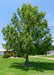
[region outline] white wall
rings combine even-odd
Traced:
[[[4,55],[4,51],[0,51],[0,55]]]

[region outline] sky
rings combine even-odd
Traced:
[[[33,6],[38,6],[38,10],[41,11],[46,12],[46,16],[45,17],[48,22],[48,25],[50,29],[50,31],[52,35],[53,42],[52,43],[54,46],[54,0],[0,0],[0,49],[3,49],[2,44],[3,43],[5,43],[4,39],[3,41],[3,36],[1,30],[2,32],[2,27],[8,26],[6,25],[9,24],[12,16],[13,16],[13,13],[17,11],[17,8],[21,8],[21,7],[23,3],[29,4],[29,3]]]

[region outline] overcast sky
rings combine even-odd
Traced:
[[[13,12],[16,12],[17,11],[17,7],[21,8],[19,7],[21,7],[23,3],[27,3],[25,4],[31,3],[33,7],[34,6],[38,6],[39,11],[43,10],[41,11],[46,12],[46,14],[45,18],[47,19],[49,28],[50,28],[50,31],[52,34],[53,43],[51,44],[54,44],[54,0],[0,0],[0,49],[3,49],[2,45],[1,44],[1,43],[5,43],[3,39],[3,36],[1,31],[2,29],[2,27],[7,26],[8,23],[9,25],[11,17],[13,16]]]

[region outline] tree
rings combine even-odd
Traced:
[[[54,50],[54,45],[52,45],[50,50]]]
[[[5,39],[6,43],[10,49],[18,50],[16,51],[19,52],[24,52],[22,53],[26,54],[26,60],[25,65],[28,65],[29,64],[28,59],[28,55],[41,54],[42,54],[46,53],[47,49],[48,51],[51,45],[52,40],[51,39],[50,29],[49,29],[47,21],[45,18],[45,13],[46,15],[45,11],[44,14],[41,10],[41,12],[38,12],[38,7],[36,6],[32,7],[31,4],[25,5],[27,4],[23,4],[21,8],[22,9],[17,8],[17,13],[14,13],[12,18],[11,19],[11,23],[5,27],[3,27],[2,32],[4,36],[4,41]]]

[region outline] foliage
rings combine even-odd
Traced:
[[[54,50],[54,45],[52,45],[51,48],[51,50]]]
[[[38,12],[38,7],[36,6],[32,7],[31,4],[25,5],[27,4],[23,4],[21,8],[22,9],[17,8],[17,13],[14,13],[12,18],[11,19],[11,23],[5,27],[3,27],[2,32],[4,36],[4,41],[5,39],[6,43],[4,47],[4,48],[8,49],[12,49],[16,51],[17,53],[17,55],[23,53],[21,54],[26,54],[26,60],[29,60],[28,59],[28,55],[34,54],[32,55],[37,54],[42,54],[46,53],[46,51],[50,49],[52,40],[51,41],[52,37],[51,39],[50,29],[49,29],[47,20],[45,18],[45,14],[47,13],[40,11],[42,12]],[[25,61],[27,62],[29,61],[27,61]]]
[[[10,53],[7,53],[3,55],[3,58],[9,58],[10,57]]]

